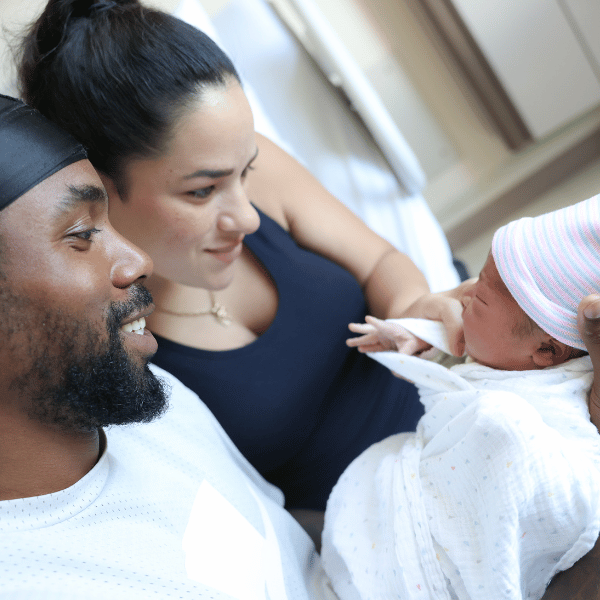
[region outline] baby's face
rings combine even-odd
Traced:
[[[503,370],[525,370],[538,368],[532,358],[531,339],[521,334],[516,330],[526,319],[525,313],[516,302],[501,279],[491,253],[490,253],[477,282],[467,289],[462,299],[465,346],[466,353],[481,364]]]

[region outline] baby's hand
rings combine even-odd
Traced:
[[[349,324],[349,328],[352,332],[362,334],[361,336],[348,339],[346,342],[349,347],[357,347],[359,352],[397,351],[401,353],[413,355],[418,354],[432,347],[397,323],[390,323],[367,315],[365,324],[359,324],[353,323]]]
[[[442,322],[445,326],[451,351],[456,356],[462,356],[465,346],[462,319],[462,313],[463,309],[462,300],[464,293],[477,281],[476,277],[462,283],[456,288],[443,292],[425,294],[414,302],[400,317],[423,318]]]

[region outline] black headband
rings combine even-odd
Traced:
[[[73,163],[88,158],[85,149],[75,139],[35,110],[21,101],[8,96],[0,95],[0,211],[8,205],[41,182],[63,168]]]

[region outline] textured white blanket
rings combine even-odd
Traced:
[[[373,357],[418,385],[426,411],[414,434],[395,435],[369,448],[350,465],[334,489],[327,506],[322,555],[335,589],[342,600],[400,598],[482,600],[540,598],[554,573],[567,568],[592,548],[600,530],[600,436],[589,420],[586,398],[593,377],[589,357],[572,360],[564,365],[537,371],[499,371],[471,362],[447,369],[441,365],[395,353],[376,353]]]

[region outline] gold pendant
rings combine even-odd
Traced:
[[[220,324],[224,326],[229,326],[231,323],[231,319],[227,312],[225,307],[215,302],[213,306],[211,307],[210,311],[215,317]]]

